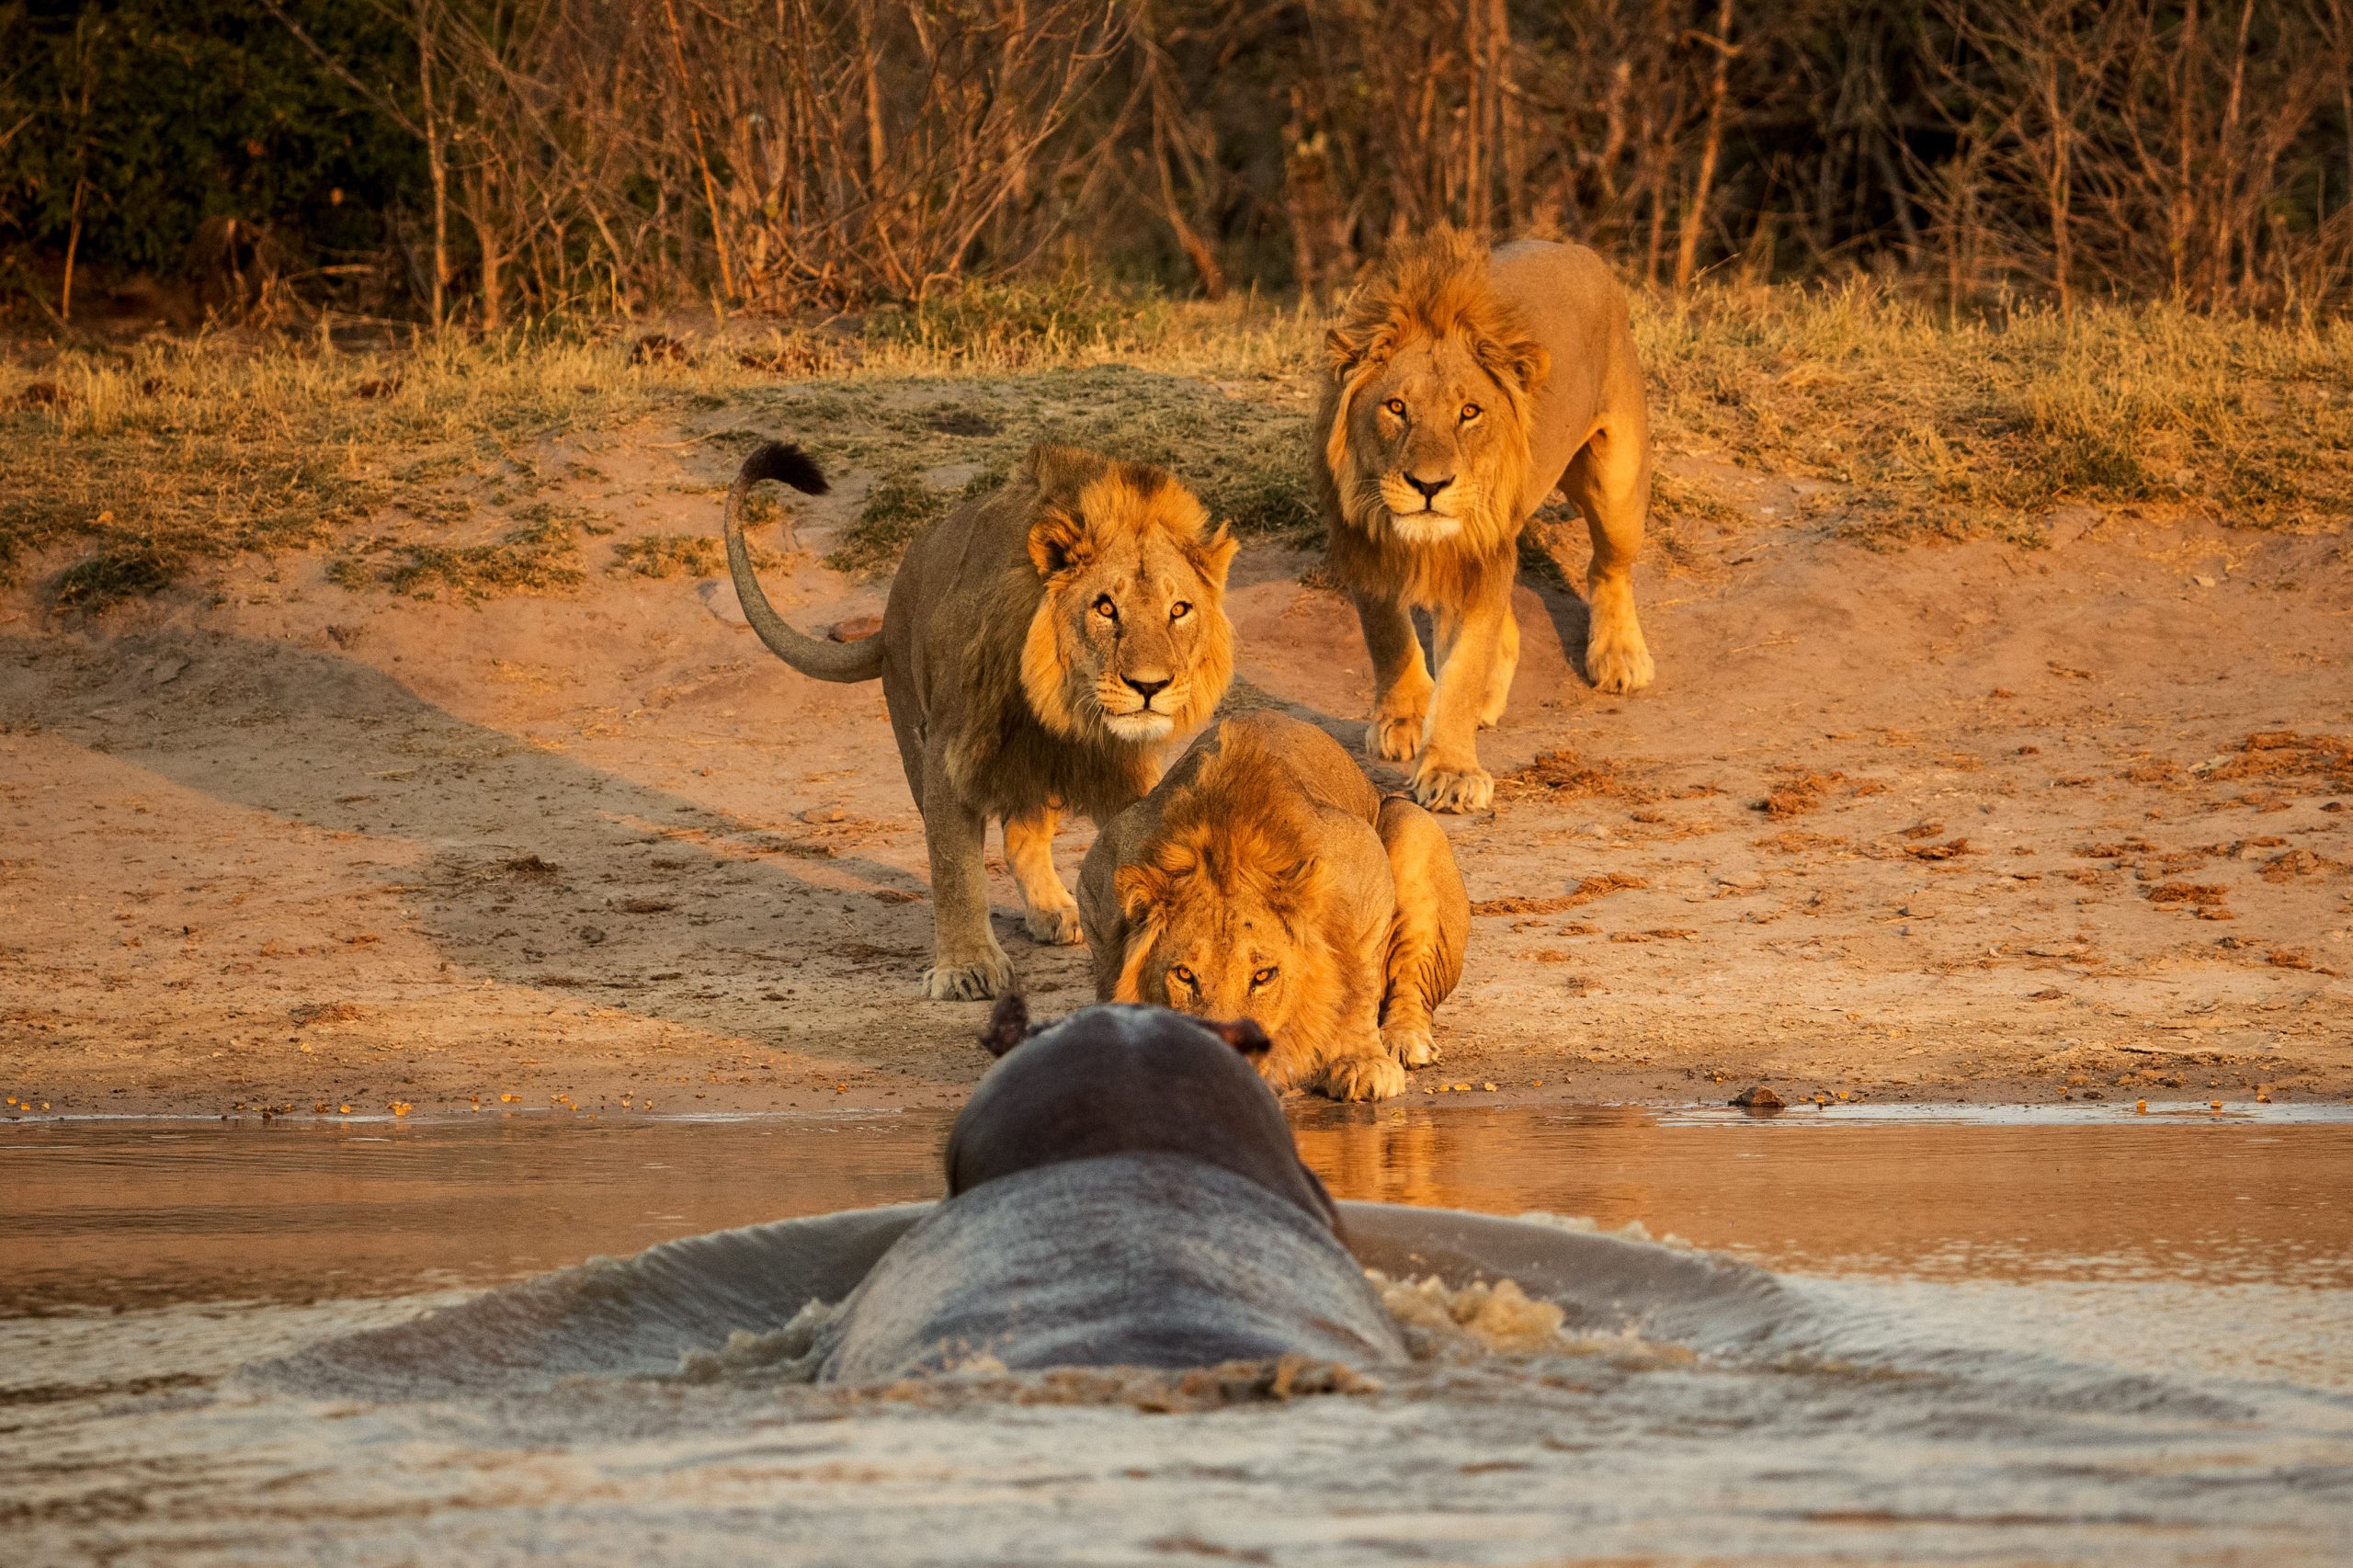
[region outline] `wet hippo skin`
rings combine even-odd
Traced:
[[[1404,1359],[1404,1346],[1337,1232],[1337,1213],[1319,1180],[1301,1164],[1282,1113],[1248,1059],[1267,1045],[1253,1026],[1208,1027],[1163,1008],[1090,1006],[1045,1029],[1029,1033],[1017,997],[1000,1002],[987,1038],[1000,1058],[975,1091],[948,1141],[949,1198],[902,1235],[850,1295],[823,1349],[818,1381],[865,1382],[966,1367],[1026,1369],[1054,1366],[1190,1367],[1296,1353],[1360,1365]]]

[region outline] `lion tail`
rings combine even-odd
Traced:
[[[769,440],[746,456],[723,507],[723,532],[732,579],[748,624],[771,651],[799,673],[830,682],[857,683],[880,677],[884,665],[884,642],[880,635],[843,643],[813,638],[791,627],[776,612],[756,578],[741,520],[743,503],[753,484],[775,479],[810,494],[824,494],[830,486],[814,461],[795,446]]]

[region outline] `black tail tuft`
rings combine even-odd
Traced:
[[[794,445],[768,440],[748,454],[741,469],[740,483],[746,484],[764,480],[776,480],[813,496],[828,494],[830,485],[814,460]]]

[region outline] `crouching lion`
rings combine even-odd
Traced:
[[[987,818],[1002,819],[1006,858],[1021,890],[1029,935],[1050,945],[1080,940],[1077,906],[1051,863],[1057,813],[1067,807],[1105,822],[1152,788],[1164,743],[1207,720],[1232,676],[1232,632],[1222,608],[1226,575],[1237,545],[1187,489],[1161,470],[1070,449],[1039,446],[1007,483],[959,507],[912,542],[892,587],[879,636],[845,644],[809,638],[776,614],[755,576],[740,518],[749,486],[770,478],[821,494],[827,484],[813,462],[793,447],[769,442],[747,456],[727,502],[723,526],[732,575],[748,621],[766,645],[801,674],[840,683],[881,678],[906,777],[924,821],[931,872],[936,948],[924,987],[932,999],[985,999],[1010,987],[1012,968],[990,927],[983,851]]]
[[[1107,824],[1081,866],[1080,907],[1094,960],[1098,1000],[1166,1005],[1193,1017],[1253,1020],[1273,1041],[1259,1068],[1274,1087],[1313,1086],[1337,1099],[1378,1099],[1403,1092],[1406,1069],[1436,1060],[1432,1012],[1458,983],[1470,915],[1466,892],[1443,831],[1427,812],[1403,798],[1381,799],[1341,746],[1314,727],[1268,711],[1227,720],[1198,740],[1154,790]]]
[[[1492,800],[1493,781],[1477,758],[1475,731],[1500,720],[1516,668],[1520,641],[1510,606],[1521,528],[1557,483],[1586,517],[1592,543],[1586,673],[1602,691],[1631,692],[1650,683],[1654,668],[1635,613],[1630,573],[1643,541],[1652,470],[1647,415],[1625,296],[1599,256],[1581,246],[1531,241],[1504,245],[1489,256],[1465,235],[1445,231],[1405,243],[1356,293],[1327,337],[1331,375],[1318,421],[1315,472],[1327,520],[1327,572],[1354,600],[1374,668],[1377,699],[1365,746],[1371,756],[1416,763],[1409,784],[1416,801],[1439,811],[1482,811]],[[1438,669],[1433,682],[1410,617],[1416,608],[1433,613]]]

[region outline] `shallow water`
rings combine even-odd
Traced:
[[[1029,1383],[862,1397],[744,1375],[695,1383],[673,1376],[680,1351],[771,1328],[856,1271],[905,1216],[767,1222],[934,1197],[943,1116],[605,1121],[537,1117],[410,1124],[28,1123],[0,1127],[0,1525],[11,1561],[491,1560],[549,1551],[585,1561],[1504,1562],[1740,1556],[1773,1562],[2335,1562],[2353,1551],[2353,1121],[2279,1107],[2223,1117],[2044,1110],[1966,1119],[1843,1109],[1753,1121],[1705,1112],[1313,1108],[1300,1119],[1302,1150],[1342,1198],[1415,1207],[1351,1210],[1359,1251],[1388,1272],[1509,1275],[1568,1309],[1570,1337],[1542,1355],[1443,1358],[1384,1375],[1382,1391],[1159,1415]],[[548,1270],[733,1226],[760,1227],[548,1278]],[[1584,1216],[1593,1228],[1456,1220],[1441,1210]]]

